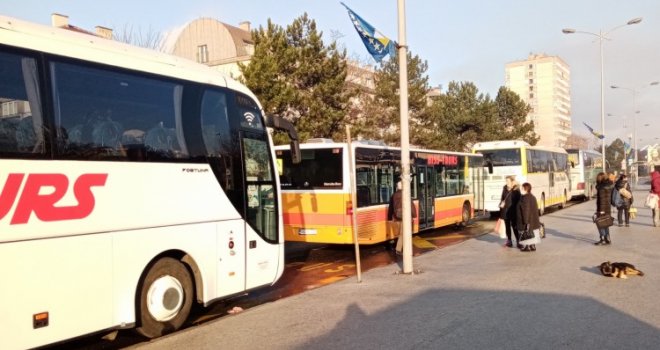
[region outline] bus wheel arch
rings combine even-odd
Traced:
[[[136,320],[137,326],[136,331],[147,338],[155,338],[175,331],[181,328],[188,318],[190,314],[195,296],[195,288],[193,272],[189,265],[182,261],[185,254],[180,258],[167,254],[161,254],[153,260],[145,269],[136,290]]]

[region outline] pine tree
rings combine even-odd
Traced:
[[[338,49],[335,42],[326,46],[322,38],[322,33],[317,30],[315,22],[306,13],[285,28],[274,24],[269,19],[267,27],[253,31],[253,38],[255,42],[255,53],[248,65],[242,65],[243,81],[259,98],[266,113],[279,114],[292,121],[302,141],[309,138],[318,137],[341,139],[352,91],[345,83],[347,71],[346,53]]]

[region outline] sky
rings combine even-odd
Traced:
[[[428,72],[431,85],[445,87],[449,81],[469,81],[475,83],[480,91],[495,96],[499,87],[504,85],[506,63],[524,59],[532,52],[560,56],[571,68],[571,95],[573,132],[589,136],[583,122],[601,131],[600,92],[600,59],[598,37],[585,34],[563,34],[561,30],[567,28],[594,33],[605,32],[624,24],[606,36],[610,39],[604,41],[605,131],[607,144],[616,138],[628,139],[631,135],[635,118],[638,147],[660,142],[660,85],[650,86],[651,82],[660,80],[660,1],[654,0],[460,0],[407,0],[406,5],[406,38],[410,51],[428,62]],[[335,37],[350,57],[366,61],[368,55],[351,22],[344,7],[337,0],[248,0],[238,1],[216,0],[160,1],[0,0],[0,14],[50,26],[50,13],[68,14],[70,24],[91,30],[98,25],[118,29],[132,27],[144,31],[169,32],[199,17],[211,17],[232,25],[249,20],[253,28],[266,25],[268,19],[284,27],[305,12],[315,20],[327,43]],[[383,34],[394,40],[398,39],[397,0],[343,0],[346,4]],[[637,90],[634,108],[632,90],[610,89],[611,84]],[[625,26],[626,22],[637,17],[644,18],[640,24]]]

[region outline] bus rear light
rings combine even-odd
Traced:
[[[346,215],[353,215],[353,211],[352,202],[350,201],[349,200],[346,204]]]
[[[49,323],[49,313],[47,312],[42,312],[33,315],[33,328],[35,329],[40,328],[47,327]]]
[[[580,190],[584,190],[585,188],[585,183],[583,182],[581,182],[577,184],[577,189]]]

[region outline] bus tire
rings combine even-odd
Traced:
[[[545,206],[545,196],[543,193],[541,196],[541,204],[539,208],[539,216],[543,216],[545,212],[546,207]]]
[[[462,220],[459,225],[463,227],[467,227],[471,218],[471,207],[469,202],[465,202],[463,205],[462,210]]]
[[[138,327],[135,331],[148,338],[155,338],[179,330],[189,316],[194,296],[193,282],[190,273],[184,264],[174,258],[164,257],[155,262],[144,276],[139,286],[138,305]]]

